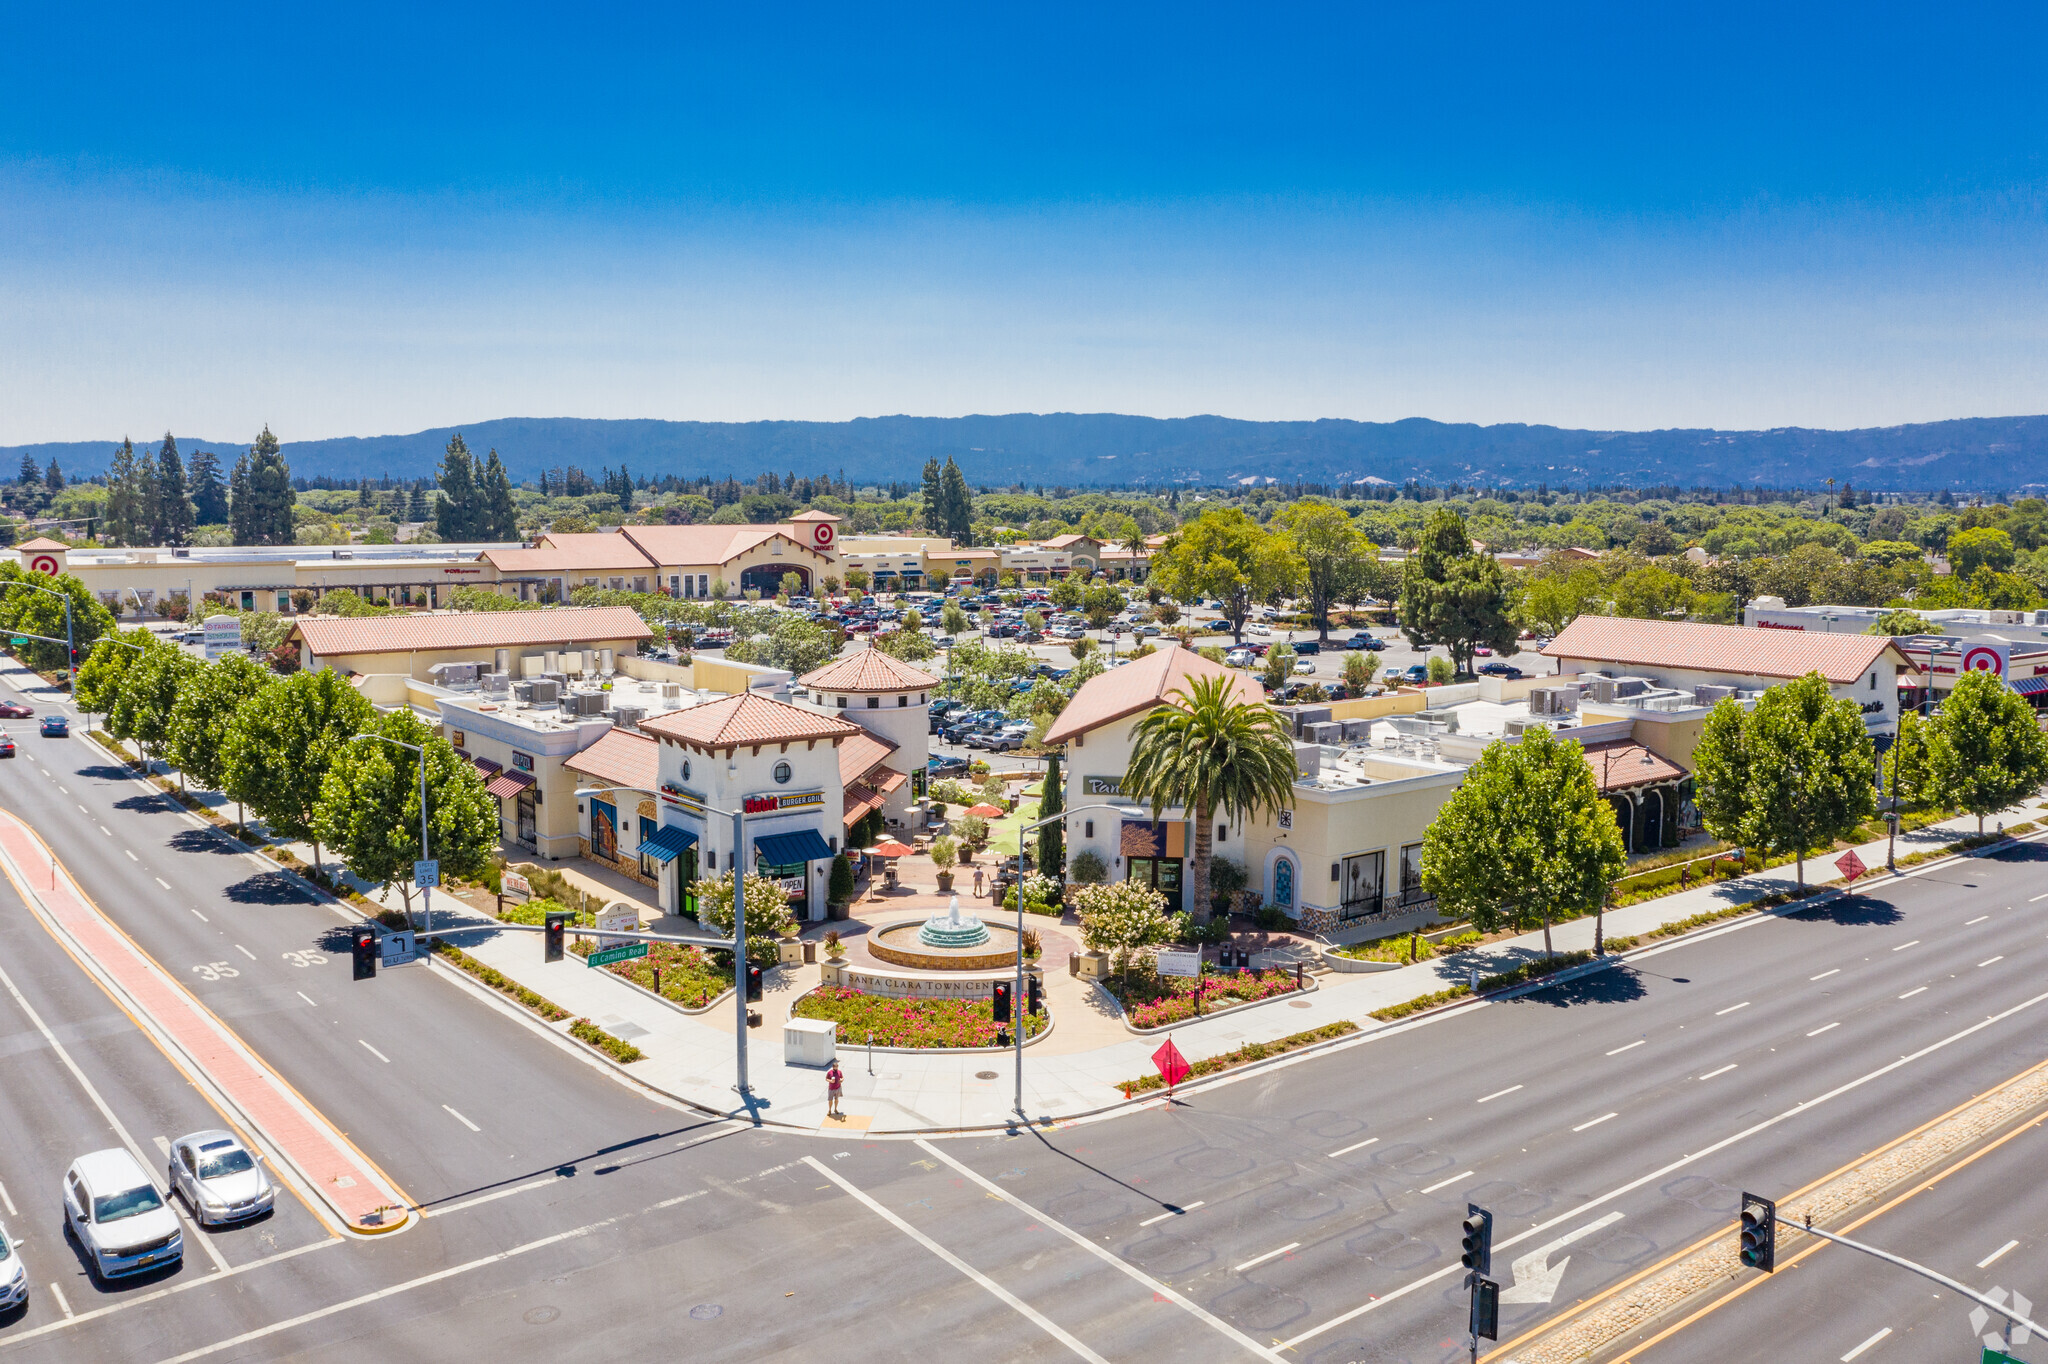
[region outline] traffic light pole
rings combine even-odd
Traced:
[[[1802,1229],[1819,1238],[1845,1246],[1922,1276],[1963,1296],[1994,1313],[2007,1318],[2012,1324],[2048,1338],[2048,1328],[2031,1320],[2019,1309],[2003,1304],[1927,1267],[1892,1253],[1813,1227],[1809,1220]]]
[[[1064,822],[1071,814],[1090,809],[1112,810],[1118,808],[1104,803],[1093,803],[1066,809],[1018,828],[1019,848],[1016,858],[1015,902],[1017,943],[1015,981],[1011,1002],[1013,1016],[1014,1086],[1013,1110],[1021,1121],[1030,1122],[1023,1101],[1023,1050],[1028,1017],[1024,981],[1024,958],[1023,857],[1026,834],[1055,822]],[[1197,997],[1199,1001],[1200,976],[1197,976]]]
[[[53,589],[40,587],[32,583],[16,581],[5,585],[26,588],[59,598],[63,602],[65,611],[67,661],[71,686],[71,694],[75,699],[77,666],[72,601],[68,594]],[[54,639],[17,630],[12,633],[20,637],[42,639],[55,643]]]

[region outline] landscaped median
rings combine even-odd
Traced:
[[[1294,993],[1303,987],[1292,972],[1277,968],[1229,973],[1211,971],[1205,967],[1201,977],[1146,976],[1121,983],[1121,990],[1105,983],[1105,990],[1125,1009],[1127,1026],[1135,1031],[1148,1032]]]
[[[868,993],[824,985],[805,994],[792,1006],[791,1017],[839,1022],[841,1041],[847,1045],[871,1040],[875,1046],[910,1049],[984,1049],[998,1047],[997,1034],[1011,1026],[994,1021],[992,1003],[986,999],[909,999]],[[1039,1035],[1051,1024],[1048,1013],[1027,1017],[1027,1038]]]

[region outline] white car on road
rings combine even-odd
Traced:
[[[171,1187],[184,1200],[201,1226],[236,1222],[261,1215],[273,1207],[276,1188],[256,1159],[231,1132],[211,1130],[186,1135],[172,1143],[169,1167]]]
[[[182,1231],[176,1216],[139,1162],[126,1149],[110,1148],[77,1158],[64,1177],[63,1194],[67,1224],[102,1279],[149,1271],[182,1259]]]
[[[1315,670],[1315,663],[1313,659],[1306,657],[1301,657],[1296,660],[1294,667],[1295,674],[1300,675],[1313,674]]]
[[[24,1264],[15,1250],[17,1243],[11,1239],[4,1224],[0,1224],[0,1313],[10,1312],[26,1302],[29,1292],[29,1285]]]
[[[1252,636],[1269,637],[1273,634],[1270,626],[1260,622],[1248,622],[1244,628],[1244,634]]]

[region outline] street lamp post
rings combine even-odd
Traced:
[[[415,751],[419,756],[419,792],[421,808],[421,861],[431,860],[428,844],[429,828],[427,801],[425,754],[423,745],[414,744],[377,733],[363,733],[352,737],[351,742],[378,740]],[[421,884],[420,889],[422,897],[426,935],[431,941],[431,887]]]
[[[1012,996],[1015,1071],[1014,1110],[1021,1121],[1029,1122],[1023,1103],[1022,1088],[1023,1047],[1026,1027],[1024,980],[1023,853],[1025,835],[1048,824],[1065,821],[1072,814],[1091,809],[1116,810],[1120,807],[1098,802],[1069,808],[1020,827],[1018,831],[1019,847],[1016,857],[1016,883],[1015,892],[1017,945],[1015,980]]]

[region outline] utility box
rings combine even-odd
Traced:
[[[1108,970],[1108,955],[1102,952],[1093,950],[1088,950],[1070,955],[1070,966],[1073,974],[1082,978],[1100,979],[1106,977]]]
[[[784,1064],[823,1068],[829,1066],[836,1056],[837,1021],[795,1018],[784,1024]]]

